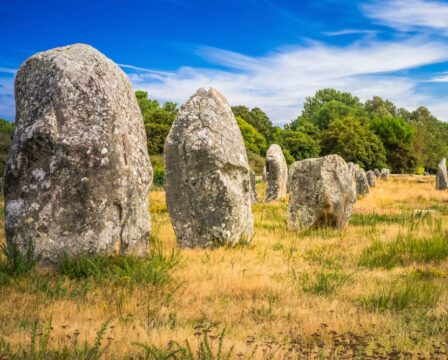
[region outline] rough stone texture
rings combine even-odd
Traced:
[[[309,159],[296,162],[291,166],[289,171],[288,186],[289,200],[288,209],[288,225],[291,230],[301,230],[312,227],[330,226],[341,228],[347,224],[351,215],[352,208],[356,200],[356,191],[354,181],[347,164],[339,155],[329,155],[321,158]]]
[[[266,182],[266,166],[263,167],[262,180],[264,182]]]
[[[358,196],[364,196],[369,193],[369,185],[366,173],[362,168],[357,165],[356,170],[355,176],[356,186],[356,191]]]
[[[165,142],[165,184],[168,208],[176,234],[178,243],[182,247],[214,247],[226,244],[233,244],[251,240],[253,233],[253,221],[251,206],[250,176],[246,151],[240,131],[227,100],[216,89],[199,89],[182,107]]]
[[[76,44],[39,53],[28,59],[19,69],[15,83],[16,109],[16,125],[11,149],[5,171],[5,197],[6,233],[7,241],[16,245],[23,252],[32,240],[35,251],[46,262],[52,262],[64,253],[70,255],[101,253],[144,254],[147,250],[150,228],[147,197],[152,179],[152,169],[146,147],[146,138],[141,115],[131,84],[126,76],[117,65],[88,45]]]
[[[381,179],[387,181],[389,179],[390,175],[390,170],[385,168],[384,167],[381,171],[380,176],[381,174]]]
[[[370,170],[366,173],[368,184],[370,187],[374,187],[376,184],[376,176],[374,171]]]
[[[381,177],[381,173],[379,169],[378,170],[377,168],[373,170],[375,175],[377,178]]]
[[[447,171],[446,158],[443,158],[440,162],[438,166],[438,170],[436,176],[436,190],[444,190],[448,189],[448,176]]]
[[[280,200],[286,196],[287,188],[288,169],[286,161],[280,146],[276,144],[272,144],[268,149],[266,155],[266,193],[264,201],[267,202],[274,200]]]
[[[253,204],[258,203],[258,198],[256,190],[256,176],[255,172],[251,169],[249,169],[250,178],[251,196],[251,203]]]
[[[355,183],[356,192],[358,196],[364,196],[369,193],[369,185],[366,173],[358,164],[355,164],[351,162],[350,161],[347,165]]]

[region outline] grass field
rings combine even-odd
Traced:
[[[56,270],[36,269],[31,262],[10,253],[8,262],[4,255],[0,269],[0,359],[26,358],[45,359],[143,358],[150,359],[222,359],[227,357],[237,359],[292,358],[373,358],[446,358],[448,327],[448,192],[435,192],[432,177],[393,177],[389,182],[379,182],[369,195],[357,202],[349,227],[341,231],[325,229],[294,233],[286,230],[286,202],[254,205],[255,235],[250,245],[212,250],[178,250],[166,208],[163,191],[152,191],[151,210],[153,214],[152,249],[147,259],[118,258],[65,259]],[[263,198],[264,186],[259,184],[259,198]]]

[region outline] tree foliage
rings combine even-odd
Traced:
[[[157,100],[150,99],[147,92],[139,90],[135,92],[137,101],[143,116],[144,124],[147,137],[147,145],[149,154],[152,155],[162,154],[165,140],[168,135],[171,126],[178,112],[177,104],[170,102],[166,102],[162,107]]]
[[[6,163],[9,150],[11,146],[12,136],[14,129],[14,124],[9,122],[4,119],[0,119],[0,176],[3,176],[4,170]]]
[[[279,133],[277,140],[279,144],[282,148],[288,161],[288,162],[292,162],[288,155],[292,156],[292,160],[302,160],[308,158],[316,157],[319,155],[320,149],[318,142],[308,135],[304,133],[299,131],[288,130],[284,130]]]
[[[384,167],[386,163],[386,152],[382,142],[378,136],[365,125],[362,124],[359,120],[352,117],[347,117],[342,119],[333,121],[323,135],[322,150],[325,154],[338,154],[343,157],[346,161],[357,163],[362,167],[367,169],[380,168]]]
[[[262,134],[267,141],[270,142],[275,138],[276,129],[267,115],[259,108],[254,108],[250,110],[248,107],[239,105],[241,106],[233,106],[232,110],[235,116],[243,119],[251,125],[261,134]]]
[[[241,132],[244,142],[246,149],[251,152],[260,155],[264,155],[266,151],[266,140],[263,135],[262,135],[250,124],[240,117],[236,117],[236,120]]]

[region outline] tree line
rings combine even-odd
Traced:
[[[303,159],[331,154],[338,154],[348,161],[356,163],[366,169],[387,167],[396,173],[412,173],[435,172],[440,158],[448,156],[448,123],[443,122],[434,117],[427,108],[422,106],[413,111],[397,108],[395,104],[378,96],[363,102],[349,92],[343,92],[332,89],[322,89],[306,99],[301,114],[283,128],[275,126],[262,109],[239,105],[232,108],[243,137],[251,166],[260,171],[264,163],[263,158],[269,145],[275,142],[281,146],[288,163]],[[163,163],[159,155],[163,153],[165,139],[179,110],[177,104],[173,102],[159,103],[156,99],[151,99],[146,91],[138,90],[136,97],[143,116],[145,130],[147,135],[147,147],[154,164],[156,183],[163,180]],[[4,120],[0,119],[0,169],[2,173],[10,145],[14,125]]]
[[[421,173],[425,171],[434,172],[441,158],[448,155],[448,124],[435,118],[427,108],[422,106],[413,111],[409,111],[403,108],[398,108],[390,101],[377,96],[363,103],[355,96],[348,92],[343,92],[332,89],[322,89],[306,99],[301,114],[283,128],[274,125],[261,108],[252,108],[242,105],[232,107],[235,116],[243,137],[249,157],[264,156],[269,145],[275,143],[281,145],[288,163],[303,159],[337,153],[347,161],[355,162],[365,169],[388,167],[395,173]],[[148,150],[151,155],[162,154],[164,141],[178,112],[177,104],[168,101],[162,105],[157,101],[149,98],[146,91],[137,91],[136,96],[143,115],[148,141]]]

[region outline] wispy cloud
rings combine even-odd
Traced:
[[[184,67],[157,77],[147,73],[134,71],[129,75],[136,88],[148,90],[151,95],[162,100],[172,100],[182,103],[201,86],[212,86],[222,91],[232,104],[243,104],[262,107],[277,124],[284,124],[298,115],[305,98],[321,88],[330,87],[352,92],[364,100],[376,94],[390,99],[400,106],[413,107],[430,102],[430,98],[418,93],[416,79],[395,75],[394,72],[448,60],[448,46],[442,43],[432,42],[423,37],[411,40],[396,42],[382,42],[367,40],[343,47],[335,47],[315,42],[299,47],[292,47],[274,52],[262,57],[253,57],[225,50],[205,47],[201,49],[200,54],[211,63],[226,68],[222,70],[213,67],[203,68]]]
[[[342,29],[344,30],[334,31],[326,31],[321,34],[323,34],[327,36],[335,36],[354,35],[358,34],[365,35],[376,35],[378,32],[374,30],[356,29]]]
[[[8,68],[2,67],[0,67],[0,73],[13,74],[15,75],[17,73],[17,69]]]
[[[118,64],[121,68],[126,69],[128,69],[142,72],[149,73],[157,75],[165,75],[169,74],[167,72],[159,71],[142,67],[126,64]]]
[[[375,20],[379,23],[403,31],[412,31],[424,29],[431,29],[440,31],[446,34],[448,33],[448,6],[447,2],[428,0],[377,0],[370,3],[362,5],[361,8],[365,15]]]

